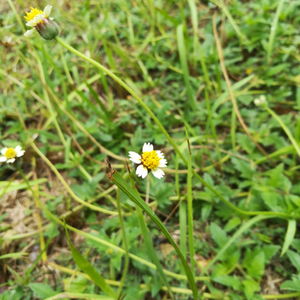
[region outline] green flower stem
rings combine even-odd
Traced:
[[[93,59],[88,57],[71,46],[63,41],[61,38],[57,37],[56,40],[60,44],[65,48],[89,63],[93,65],[102,72],[106,74],[110,77],[132,95],[137,101],[144,109],[153,120],[161,131],[165,135],[167,140],[173,147],[175,151],[179,156],[187,167],[188,161],[179,149],[176,143],[171,137],[166,130],[154,113],[152,111],[136,92],[121,79],[111,71],[101,64]],[[224,203],[236,212],[242,215],[268,215],[285,219],[290,217],[289,215],[284,213],[278,212],[250,211],[246,211],[239,208],[233,204],[220,194],[214,187],[209,184],[193,169],[193,174],[198,178],[201,183],[215,194]]]

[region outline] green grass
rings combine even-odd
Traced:
[[[27,152],[13,164],[0,164],[0,300],[59,299],[146,299],[220,299],[224,300],[300,299],[300,241],[297,225],[300,217],[299,152],[300,129],[299,122],[299,45],[300,5],[298,1],[267,0],[157,1],[94,0],[41,3],[18,0],[1,2],[0,93],[0,148],[21,145]],[[135,166],[128,161],[128,151],[140,152],[144,142],[152,142],[155,148],[163,151],[168,161],[165,179],[142,180],[135,175]],[[37,33],[31,38],[24,37],[24,13],[29,7],[38,5],[41,9],[47,4],[53,4],[52,15],[61,28],[59,38],[49,41],[43,40]],[[267,105],[256,106],[253,101],[262,95],[266,97]]]

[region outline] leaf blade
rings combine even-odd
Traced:
[[[289,220],[288,222],[287,231],[285,237],[284,244],[283,242],[282,250],[280,256],[282,256],[286,253],[290,246],[294,238],[296,231],[296,224],[297,226],[296,220]]]

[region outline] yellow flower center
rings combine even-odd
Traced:
[[[14,148],[8,148],[5,153],[4,155],[7,159],[11,159],[16,157],[17,154]]]
[[[154,151],[145,152],[142,154],[142,158],[141,160],[143,165],[147,168],[151,170],[156,169],[159,165],[160,159],[156,151],[152,150]]]
[[[35,8],[31,7],[31,10],[29,12],[28,11],[24,17],[27,22],[32,20],[33,19],[38,15],[43,14],[43,11],[40,10]]]

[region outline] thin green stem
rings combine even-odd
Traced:
[[[147,176],[146,181],[146,190],[145,201],[148,205],[149,204],[150,192],[150,178],[151,177]]]
[[[263,295],[261,296],[265,299],[276,299],[274,300],[279,299],[296,299],[296,297],[300,297],[300,292],[294,292],[296,293],[281,294],[267,295]]]

